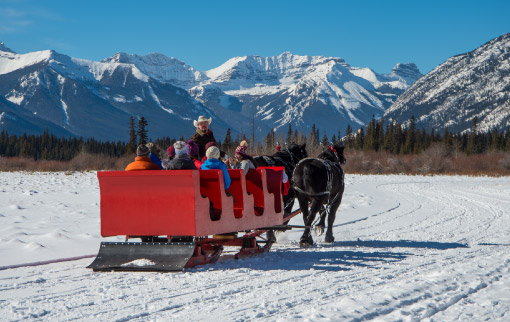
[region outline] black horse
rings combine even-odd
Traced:
[[[344,173],[340,164],[345,164],[346,160],[343,154],[344,147],[340,144],[331,145],[319,155],[318,158],[308,158],[304,159],[297,164],[293,175],[294,189],[303,215],[304,223],[306,227],[300,241],[300,247],[308,247],[314,244],[311,235],[311,227],[318,211],[322,214],[319,222],[316,227],[319,233],[324,232],[326,215],[328,216],[328,225],[325,238],[325,242],[331,243],[335,241],[332,231],[337,209],[340,205],[345,186],[344,181]]]
[[[288,194],[283,196],[284,210],[284,218],[291,213],[294,204],[295,194],[293,188],[292,176],[294,169],[300,160],[305,159],[308,155],[306,149],[306,143],[301,145],[297,144],[290,144],[288,148],[277,152],[271,156],[265,156],[267,155],[253,157],[253,160],[255,167],[268,166],[281,166],[285,168],[285,172],[290,180],[291,187],[288,192]]]

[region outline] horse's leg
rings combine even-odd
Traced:
[[[315,227],[315,232],[316,236],[320,236],[324,233],[325,227],[326,210],[325,206],[324,205],[320,208],[319,213],[319,218],[320,218],[319,222]]]
[[[308,210],[309,212],[308,205],[308,198],[305,197],[298,194],[297,197],[300,208],[303,218],[303,223],[306,225],[307,220],[308,216]]]
[[[305,226],[308,220],[309,214],[308,203],[308,199],[307,197],[300,194],[296,194],[302,215],[303,215],[303,222]],[[304,232],[301,238],[300,243],[301,247],[305,247],[305,244],[302,242],[308,240],[308,236],[310,235],[310,230],[309,228],[305,228]]]
[[[343,192],[341,192],[339,196],[335,202],[331,205],[328,216],[328,225],[325,238],[325,242],[328,243],[332,243],[334,242],[333,229],[333,225],[336,217],[336,213],[340,205],[342,197]]]
[[[321,200],[315,199],[313,199],[310,209],[310,210],[304,222],[306,227],[300,241],[300,246],[303,247],[308,247],[312,245],[313,245],[313,239],[311,235],[311,225],[312,225],[316,215],[322,205],[322,204]]]
[[[295,195],[291,188],[287,196],[284,196],[284,217],[288,216],[292,211],[295,199]],[[288,220],[284,222],[284,225],[287,225],[289,221],[290,220]]]

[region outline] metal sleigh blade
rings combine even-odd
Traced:
[[[97,271],[182,271],[193,254],[195,247],[195,243],[189,242],[168,243],[148,242],[143,242],[137,243],[131,242],[102,242],[97,258],[87,267]]]

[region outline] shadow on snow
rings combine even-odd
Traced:
[[[404,240],[396,241],[339,241],[332,244],[320,244],[317,246],[306,249],[294,248],[279,248],[267,253],[252,257],[238,260],[234,260],[233,255],[224,255],[216,264],[192,269],[198,271],[215,270],[236,269],[249,268],[249,269],[266,271],[273,270],[305,270],[328,271],[347,271],[357,267],[374,268],[378,268],[385,264],[389,264],[403,260],[414,254],[401,252],[385,251],[332,250],[333,247],[355,247],[378,248],[422,248],[442,250],[457,248],[467,248],[467,245],[458,243],[450,243],[415,241]]]
[[[341,241],[335,242],[330,246],[335,247],[335,246],[346,247],[360,247],[383,248],[423,248],[443,250],[457,248],[469,248],[469,246],[465,244],[457,243],[445,243],[441,242],[421,241],[402,240],[396,241],[391,241],[369,240],[365,241],[361,240],[355,241]]]

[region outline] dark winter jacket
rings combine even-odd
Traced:
[[[207,143],[212,142],[216,142],[213,133],[210,129],[205,133],[203,132],[198,128],[197,128],[196,132],[191,138],[197,145],[199,149],[199,160],[201,160],[205,155],[205,147]]]
[[[231,180],[226,166],[223,162],[217,159],[207,159],[202,165],[200,169],[201,170],[221,169],[223,173],[224,179],[225,190],[227,190],[231,184]]]
[[[167,166],[167,170],[197,170],[197,168],[195,165],[194,161],[190,159],[190,157],[186,154],[182,155],[176,155],[175,158],[169,161]]]

